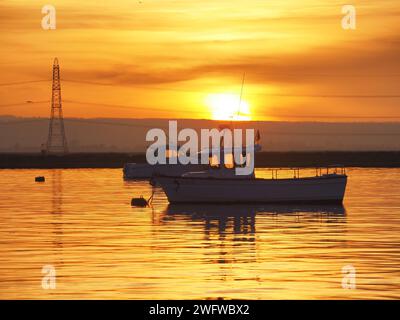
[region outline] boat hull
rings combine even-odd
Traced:
[[[325,175],[327,176],[291,179],[221,179],[178,177],[169,177],[161,176],[156,179],[163,189],[168,199],[171,204],[184,203],[291,203],[325,203],[340,204],[343,202],[347,181],[347,176],[343,175]]]

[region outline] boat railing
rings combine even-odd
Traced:
[[[316,175],[319,176],[332,174],[345,175],[346,175],[346,168],[342,165],[331,165],[329,166],[316,168]]]
[[[342,165],[328,165],[330,166],[316,167],[314,168],[316,177],[320,177],[328,175],[346,175],[346,168]],[[278,173],[282,171],[289,172],[287,171],[292,171],[293,173],[293,179],[297,179],[301,177],[306,177],[301,175],[301,172],[313,170],[313,168],[307,167],[291,167],[287,168],[272,168],[270,169],[272,174],[272,179],[278,179],[279,174]],[[309,174],[306,176],[310,176]]]

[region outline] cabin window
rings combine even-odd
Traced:
[[[166,151],[166,156],[167,160],[169,158],[177,158],[178,156],[178,152],[176,150],[168,149]]]
[[[224,163],[225,167],[229,169],[233,169],[235,167],[234,162],[234,158],[233,154],[225,154],[224,161]]]
[[[214,156],[209,157],[209,164],[211,168],[219,168],[220,166],[220,164],[217,156],[216,155],[212,155]]]

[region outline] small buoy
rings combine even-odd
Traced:
[[[131,206],[143,207],[147,207],[149,205],[147,200],[145,199],[141,196],[140,198],[132,198],[131,202]]]
[[[37,176],[39,177],[35,177],[35,182],[45,182],[45,177],[43,176]]]

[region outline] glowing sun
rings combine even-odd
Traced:
[[[211,94],[206,97],[206,104],[210,107],[213,120],[240,120],[242,121],[251,120],[250,110],[249,103],[242,99],[240,102],[240,96],[235,94]]]

